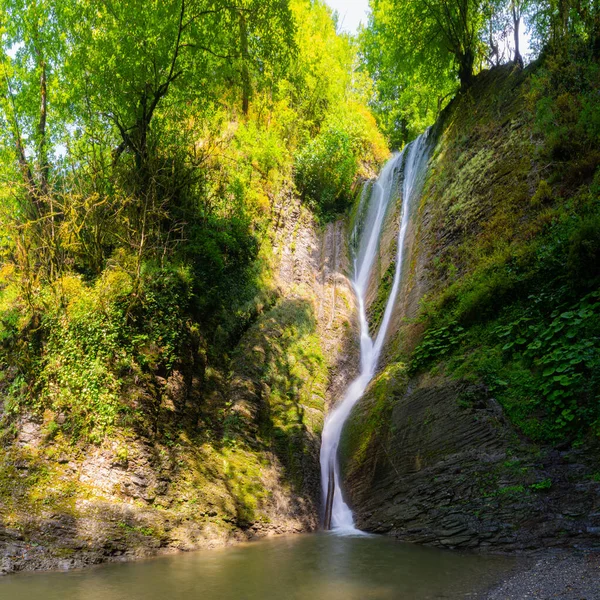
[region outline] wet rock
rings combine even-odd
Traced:
[[[341,458],[349,498],[358,526],[369,531],[386,532],[404,540],[440,546],[503,550],[569,546],[600,547],[600,497],[597,492],[598,485],[589,477],[597,467],[594,456],[575,450],[568,452],[542,451],[520,439],[483,388],[463,383],[422,378],[395,395],[376,435],[366,436],[362,425],[370,420],[377,403],[371,390],[356,408],[344,433]],[[535,488],[535,483],[548,480],[552,483],[548,489]],[[477,401],[467,404],[459,401],[466,396],[478,395]]]

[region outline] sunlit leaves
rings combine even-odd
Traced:
[[[432,122],[458,86],[454,56],[434,18],[427,10],[426,2],[409,2],[393,0],[374,0],[371,4],[372,12],[368,27],[361,34],[361,47],[366,68],[375,81],[377,92],[375,107],[386,132],[396,147],[413,138]]]

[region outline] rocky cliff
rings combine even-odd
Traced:
[[[347,258],[344,220],[319,226],[310,211],[289,191],[276,204],[271,236],[273,289],[226,363],[219,367],[207,363],[202,347],[190,348],[190,362],[165,380],[157,378],[159,403],[154,424],[147,428],[120,426],[110,436],[95,444],[82,441],[75,443],[51,430],[47,424],[61,415],[26,413],[2,433],[0,494],[2,571],[76,567],[108,560],[121,560],[163,552],[226,544],[259,536],[316,529],[319,518],[319,435],[328,398],[336,394],[355,359],[353,298],[346,278]],[[131,389],[135,402],[144,402],[145,389]]]
[[[597,547],[600,533],[600,483],[591,477],[597,468],[597,457],[582,449],[570,450],[541,447],[524,438],[507,420],[500,405],[484,387],[440,377],[421,377],[407,381],[405,377],[392,375],[385,383],[378,382],[360,404],[345,434],[345,478],[359,528],[369,531],[393,535],[403,540],[445,547],[510,551],[562,546]],[[363,426],[366,422],[370,430],[367,438]]]
[[[597,272],[583,285],[578,267],[567,266],[579,250],[578,242],[587,219],[597,211],[597,153],[575,128],[576,117],[569,116],[573,139],[579,137],[567,154],[560,154],[540,126],[540,88],[548,78],[544,65],[536,64],[523,71],[507,66],[485,72],[445,110],[431,133],[435,144],[419,205],[410,223],[409,250],[403,266],[403,281],[381,371],[349,419],[342,438],[341,460],[346,482],[346,493],[360,529],[390,534],[405,540],[450,547],[507,550],[560,546],[597,547],[600,543],[600,486],[597,427],[598,321]],[[371,316],[377,316],[377,295],[385,295],[387,269],[395,254],[393,234],[381,238],[381,271],[372,291]],[[560,108],[578,93],[568,88],[547,94],[556,104],[556,120],[566,119]],[[573,341],[576,337],[589,353],[580,359]],[[597,247],[597,231],[586,238],[590,247]],[[388,229],[399,221],[393,213],[388,216]],[[577,380],[582,385],[571,393],[568,386]],[[560,379],[563,371],[574,379]]]

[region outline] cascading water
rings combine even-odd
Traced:
[[[377,181],[373,186],[369,203],[361,232],[354,232],[360,239],[354,262],[353,287],[358,302],[360,331],[360,371],[358,376],[349,386],[342,400],[328,416],[323,429],[320,458],[322,485],[325,501],[325,528],[334,530],[339,533],[361,533],[355,528],[352,512],[343,499],[337,455],[337,451],[343,426],[353,407],[362,396],[375,373],[394,307],[396,296],[400,285],[405,238],[410,215],[410,204],[416,194],[428,157],[427,132],[408,145],[400,154],[395,154],[384,167]],[[399,168],[402,173],[402,209],[395,271],[392,288],[378,332],[374,340],[370,337],[365,305],[366,295],[387,209],[394,194]]]

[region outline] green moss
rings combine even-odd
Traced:
[[[552,200],[553,196],[552,188],[546,180],[541,180],[535,193],[531,199],[531,205],[537,206],[549,203]]]
[[[312,305],[305,301],[295,300],[283,300],[277,305],[248,333],[246,346],[240,348],[234,359],[236,371],[248,378],[248,386],[261,401],[257,406],[257,423],[260,441],[275,452],[285,468],[289,481],[299,491],[304,481],[304,455],[308,438],[320,430],[322,426],[329,367],[322,350]],[[229,438],[243,442],[248,436],[248,426],[253,427],[245,418],[237,416],[235,421],[228,421],[225,435]],[[232,411],[226,419],[239,414],[232,405]]]
[[[128,534],[140,534],[145,536],[152,537],[157,535],[157,530],[152,527],[141,525],[133,525],[130,523],[121,521],[116,525]]]
[[[75,550],[73,548],[69,548],[59,547],[60,548],[55,548],[52,550],[52,554],[57,557],[64,558],[69,558],[75,554]]]
[[[360,469],[377,440],[385,439],[390,422],[389,416],[394,404],[394,400],[405,391],[408,382],[407,369],[403,363],[391,363],[373,380],[364,397],[351,413],[344,427],[339,447],[339,458],[342,468],[350,464],[356,470]]]
[[[396,262],[392,261],[383,275],[380,279],[376,297],[370,306],[368,312],[368,320],[372,336],[375,331],[376,332],[383,317],[388,299],[393,285],[393,281],[396,267]]]
[[[507,496],[505,495],[514,496],[519,496],[525,493],[526,491],[524,486],[520,484],[516,485],[506,486],[498,489],[497,495],[502,496]]]
[[[68,514],[76,514],[75,501],[77,497],[86,497],[89,487],[73,478],[65,475],[64,468],[48,461],[45,453],[26,448],[22,449],[11,448],[0,450],[0,502],[9,521],[16,523],[25,514],[38,516],[47,510],[54,510]]]
[[[540,481],[530,485],[529,488],[530,489],[535,492],[540,492],[545,491],[551,488],[552,486],[552,481],[549,477]]]

